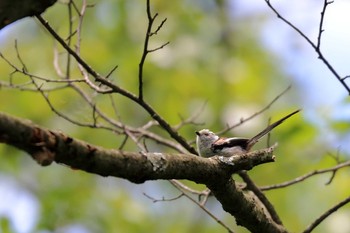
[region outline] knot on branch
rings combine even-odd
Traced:
[[[152,156],[148,156],[146,155],[148,160],[152,163],[153,169],[153,171],[162,171],[166,169],[167,165],[167,161],[165,157],[162,153],[153,153]]]
[[[51,164],[53,162],[55,158],[55,153],[53,152],[56,145],[56,137],[54,133],[50,131],[49,130],[50,134],[49,134],[38,127],[34,127],[32,130],[31,135],[29,139],[32,146],[32,148],[30,152],[30,154],[37,163],[43,166],[47,166]]]

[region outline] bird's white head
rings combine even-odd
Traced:
[[[215,155],[212,149],[212,144],[219,139],[219,136],[207,129],[203,129],[201,130],[196,132],[197,137],[196,138],[197,149],[201,157],[210,157]]]

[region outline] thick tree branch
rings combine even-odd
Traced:
[[[209,184],[208,187],[219,201],[222,205],[224,210],[230,213],[236,217],[236,221],[238,225],[244,226],[252,232],[262,233],[263,232],[269,233],[276,232],[288,232],[283,226],[278,224],[274,222],[272,218],[264,206],[260,201],[255,195],[251,195],[251,192],[244,192],[235,184],[234,180],[230,179],[226,180],[225,179],[221,179],[216,182]],[[254,213],[254,218],[251,218],[251,213]]]
[[[255,166],[264,163],[273,161],[274,157],[269,153],[264,153],[269,150],[254,151],[248,154],[233,156],[230,159],[230,163],[225,163],[215,157],[208,159],[189,154],[146,153],[133,152],[129,152],[111,149],[105,149],[70,137],[61,133],[51,131],[40,127],[28,121],[24,121],[0,112],[0,141],[7,144],[14,146],[29,153],[36,161],[42,165],[48,165],[52,162],[62,163],[76,169],[79,169],[104,176],[113,176],[127,179],[136,183],[140,183],[147,180],[164,179],[188,179],[200,183],[209,183],[217,177],[224,177],[228,178],[231,174],[239,170],[249,170]]]
[[[45,10],[56,2],[56,0],[1,0],[0,3],[0,29],[18,20],[28,16],[32,16],[36,14],[40,14],[44,12]]]
[[[30,122],[0,113],[0,142],[8,144],[27,152],[41,165],[48,165],[53,162],[65,164],[73,168],[104,176],[113,176],[126,179],[135,183],[141,183],[148,180],[165,179],[186,179],[207,185],[213,192],[214,196],[222,203],[224,209],[237,218],[237,223],[242,225],[254,232],[287,232],[282,226],[275,223],[262,203],[250,192],[246,192],[239,188],[231,178],[231,174],[241,170],[249,170],[260,164],[274,161],[274,156],[272,155],[273,147],[223,159],[219,157],[203,158],[190,154],[149,153],[129,152],[111,149],[105,149],[70,137],[61,133],[51,131],[40,127]]]
[[[239,174],[242,179],[246,182],[247,188],[249,190],[253,192],[256,196],[264,205],[274,221],[278,224],[282,224],[282,222],[277,213],[274,207],[267,198],[264,194],[259,188],[248,175],[246,171],[240,171]]]

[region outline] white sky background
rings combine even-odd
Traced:
[[[350,109],[349,104],[343,102],[347,95],[345,89],[327,69],[321,61],[317,59],[317,55],[307,43],[298,34],[276,17],[272,11],[268,8],[264,0],[231,0],[235,13],[241,16],[263,14],[269,17],[266,24],[261,32],[261,42],[284,60],[284,67],[286,71],[295,81],[305,95],[300,98],[303,110],[303,115],[311,121],[317,123],[324,132],[319,135],[334,143],[335,148],[341,144],[346,145],[350,138],[340,138],[336,135],[329,134],[327,122],[323,119],[326,117],[345,120],[350,122]],[[337,0],[327,8],[324,26],[324,31],[321,49],[326,57],[336,70],[343,76],[350,75],[350,13],[350,0]],[[7,200],[0,203],[0,216],[5,215],[11,219],[16,231],[20,233],[30,232],[35,223],[39,213],[39,205],[31,194],[16,186],[13,180],[0,177],[0,200]],[[317,36],[319,19],[323,1],[319,0],[276,0],[271,3],[278,9],[281,14],[294,23],[316,42]],[[337,232],[333,228],[331,232]],[[4,36],[4,31],[0,34]]]

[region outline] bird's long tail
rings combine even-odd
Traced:
[[[261,138],[267,134],[273,129],[295,114],[301,111],[300,109],[297,110],[291,113],[277,121],[273,123],[267,127],[262,131],[248,141],[247,146],[247,151],[249,151],[252,147],[254,145],[258,142],[260,138]]]

